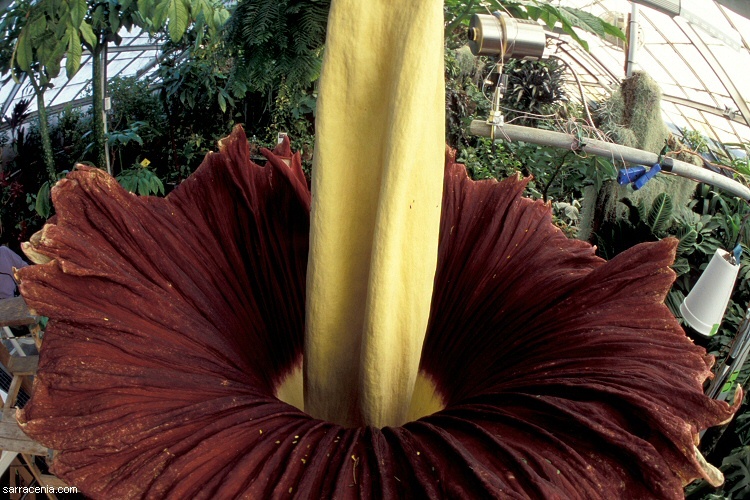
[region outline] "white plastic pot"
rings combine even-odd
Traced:
[[[731,257],[729,253],[722,249],[717,249],[710,262],[693,288],[680,306],[680,310],[687,323],[700,334],[710,337],[716,333],[726,310],[740,268],[739,263],[733,265],[730,261]]]

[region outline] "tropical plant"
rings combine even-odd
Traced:
[[[89,3],[85,0],[73,0],[62,2],[55,0],[41,0],[37,2],[18,2],[4,19],[0,31],[16,34],[15,48],[8,63],[1,68],[11,72],[13,77],[18,79],[25,74],[34,88],[37,99],[47,167],[50,178],[55,178],[55,168],[51,146],[45,136],[48,136],[43,96],[52,79],[58,75],[63,57],[68,78],[72,78],[80,67],[84,47],[92,53],[93,122],[93,135],[98,165],[105,165],[104,103],[103,54],[109,41],[119,45],[121,38],[119,32],[122,27],[128,30],[135,26],[143,28],[153,34],[165,27],[170,38],[180,40],[190,24],[195,23],[198,30],[215,31],[229,16],[221,4],[215,4],[208,0],[113,0]]]
[[[128,191],[142,196],[155,195],[159,194],[164,195],[165,193],[164,185],[157,175],[149,168],[150,162],[147,158],[137,163],[133,164],[131,168],[122,171],[116,178],[121,185]]]
[[[228,39],[238,52],[238,56],[242,63],[235,66],[235,71],[241,72],[243,81],[249,82],[251,89],[264,95],[272,95],[282,82],[290,89],[307,89],[319,75],[330,0],[242,0],[238,4],[228,23]]]
[[[623,251],[637,244],[648,241],[656,241],[669,235],[668,231],[675,223],[673,212],[674,208],[671,196],[666,193],[660,193],[648,207],[643,201],[636,205],[628,198],[623,198],[619,201],[627,208],[627,217],[617,217],[613,222],[605,221],[595,234],[598,253],[606,259],[611,259]]]
[[[515,121],[522,125],[532,125],[538,122],[540,117],[552,114],[556,111],[556,106],[566,100],[564,73],[564,68],[555,58],[548,61],[530,61],[514,59],[504,65],[502,73],[508,76],[508,83],[501,102],[512,111],[507,112],[507,121]]]
[[[62,60],[68,47],[69,38],[74,30],[78,36],[78,27],[72,25],[83,20],[78,8],[71,9],[71,5],[67,2],[56,5],[50,2],[37,3],[25,0],[11,3],[10,8],[0,22],[0,40],[6,40],[0,53],[3,58],[0,62],[0,72],[11,76],[18,83],[26,77],[35,92],[44,163],[48,179],[55,179],[56,171],[49,131],[48,119],[43,96],[53,79],[60,73]],[[66,65],[66,71],[70,77],[78,70],[73,57]]]

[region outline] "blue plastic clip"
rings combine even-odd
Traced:
[[[636,181],[639,178],[647,172],[645,166],[638,165],[633,167],[621,169],[619,170],[617,180],[620,185],[626,185]]]
[[[652,178],[661,171],[661,165],[658,163],[652,166],[647,172],[634,181],[632,185],[634,190],[637,190],[641,188]]]

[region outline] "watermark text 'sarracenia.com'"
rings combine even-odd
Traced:
[[[71,486],[58,487],[48,486],[2,486],[2,492],[6,494],[45,494],[50,493],[54,494],[69,493],[78,493],[78,488]]]

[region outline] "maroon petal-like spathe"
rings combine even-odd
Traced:
[[[516,449],[520,455],[507,459],[522,470],[515,478],[521,492],[539,484],[537,474],[553,474],[569,481],[582,496],[681,497],[683,484],[704,474],[696,459],[693,446],[698,431],[728,419],[734,410],[703,395],[702,385],[714,360],[689,340],[663,302],[675,276],[671,270],[676,244],[675,239],[636,246],[607,263],[595,256],[590,244],[568,239],[552,225],[549,207],[519,196],[527,181],[471,181],[448,153],[438,269],[429,325],[421,363],[422,372],[435,383],[451,414],[475,427],[482,418],[487,421],[472,431],[476,445],[492,450],[486,436],[500,436],[494,453],[502,456],[502,449]],[[536,459],[518,460],[529,450],[534,450]]]
[[[547,206],[521,198],[523,180],[472,183],[462,168],[448,161],[436,286],[421,368],[448,405],[443,411],[397,428],[345,429],[313,418],[273,397],[282,379],[301,362],[310,197],[296,157],[279,149],[263,168],[250,162],[245,135],[237,129],[219,153],[209,155],[201,168],[166,199],[140,198],[124,192],[111,177],[95,169],[79,168],[52,193],[59,216],[31,246],[52,261],[21,271],[22,292],[33,309],[52,318],[44,342],[34,395],[19,417],[27,434],[57,450],[53,471],[94,498],[274,498],[292,496],[324,498],[529,498],[679,497],[682,482],[702,473],[691,452],[695,431],[730,417],[732,409],[704,398],[700,389],[711,361],[684,336],[661,302],[673,276],[667,267],[674,251],[670,242],[639,247],[606,264],[588,245],[567,239],[551,225]]]

